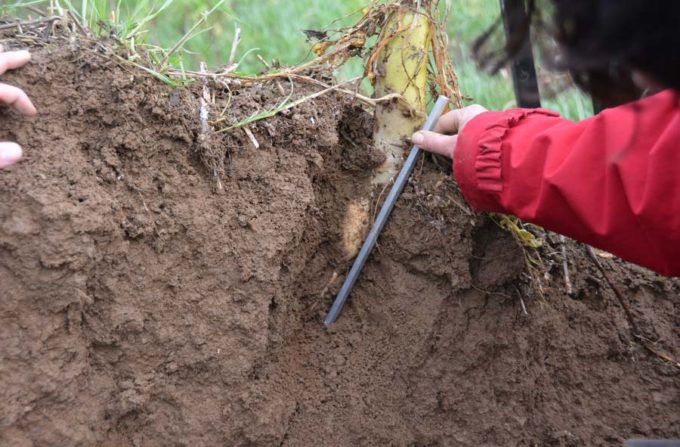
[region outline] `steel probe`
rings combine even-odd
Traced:
[[[339,315],[362,269],[391,213],[397,199],[403,190],[414,167],[420,151],[418,145],[413,145],[405,162],[386,198],[383,205],[346,278],[329,312],[324,321],[326,325],[333,323]],[[426,120],[422,130],[428,131],[432,129],[449,101],[445,96],[439,96]]]

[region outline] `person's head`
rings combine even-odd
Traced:
[[[548,30],[561,46],[561,65],[571,72],[576,82],[587,91],[607,102],[612,102],[632,99],[639,95],[639,86],[633,81],[641,79],[680,91],[680,1],[672,0],[535,0],[528,0],[528,7],[533,16],[533,22],[538,28]],[[508,42],[514,40],[512,35]]]

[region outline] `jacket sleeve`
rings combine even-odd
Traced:
[[[591,118],[575,122],[560,118],[556,113],[542,109],[515,109],[504,112],[486,112],[470,121],[459,136],[454,156],[454,174],[466,200],[478,211],[490,211],[513,214],[525,220],[599,248],[668,276],[680,276],[680,109],[677,93],[665,91],[656,95],[622,106],[606,110]]]

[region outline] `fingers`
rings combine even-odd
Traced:
[[[4,103],[13,107],[20,113],[30,116],[35,115],[37,112],[34,106],[26,94],[19,88],[3,84],[0,84],[0,103]],[[18,68],[24,65],[32,58],[28,51],[12,51],[8,52],[0,53],[0,75],[4,73],[8,70]]]
[[[453,110],[443,115],[438,121],[434,129],[435,132],[442,133],[452,134],[460,132],[468,122],[478,115],[488,110],[480,105],[475,104],[459,109]]]
[[[24,51],[15,51],[0,53],[0,75],[4,74],[8,70],[18,68],[24,65],[31,59],[31,55],[28,51],[22,50]]]
[[[434,132],[448,134],[453,134],[458,133],[460,125],[461,119],[463,116],[463,109],[457,109],[449,112],[441,116],[437,122],[433,130]]]
[[[37,111],[29,98],[24,91],[16,87],[4,84],[0,84],[0,102],[8,105],[14,108],[19,112],[25,115],[30,116],[36,115]]]
[[[34,106],[26,94],[19,88],[3,84],[0,84],[0,102],[15,108],[19,112],[26,115],[35,115],[37,112]],[[11,69],[19,68],[27,63],[31,57],[29,51],[14,51],[4,53],[0,51],[0,75]],[[19,161],[22,156],[22,149],[18,144],[9,142],[0,142],[0,169],[4,168]]]
[[[417,145],[422,149],[430,152],[452,158],[458,137],[457,135],[444,135],[436,132],[424,131],[419,131],[412,136],[412,142]]]
[[[0,169],[8,166],[16,162],[21,159],[22,155],[22,150],[20,146],[15,143],[4,142],[0,142]]]
[[[465,126],[468,122],[478,115],[488,110],[479,105],[472,105],[464,108],[451,111],[443,115],[438,121],[433,131],[420,131],[412,135],[412,142],[420,147],[424,150],[448,157],[453,159],[453,154],[457,142],[458,136],[453,134],[459,133]]]

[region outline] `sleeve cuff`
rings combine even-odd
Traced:
[[[478,211],[503,211],[499,200],[504,188],[503,173],[504,140],[508,132],[528,115],[559,116],[555,111],[540,109],[513,109],[503,112],[486,112],[479,115],[470,121],[459,135],[453,157],[453,169],[456,180],[467,202]]]

